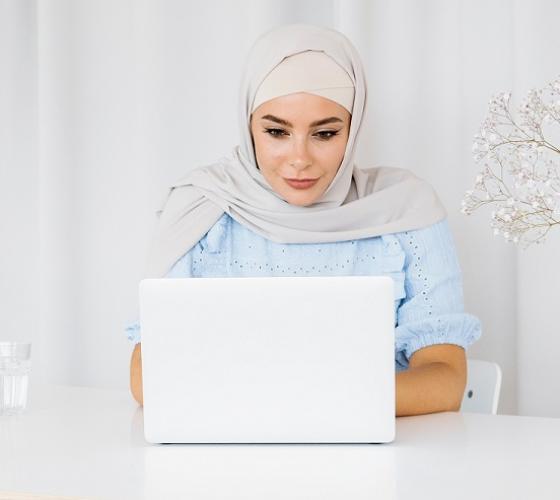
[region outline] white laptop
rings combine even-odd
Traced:
[[[144,431],[146,440],[150,443],[380,443],[393,441],[395,436],[394,285],[392,278],[384,276],[310,277],[291,277],[143,279],[139,286],[144,408]]]

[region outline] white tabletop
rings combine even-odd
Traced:
[[[450,412],[397,419],[396,440],[391,444],[363,445],[334,444],[330,445],[149,445],[144,440],[142,411],[126,391],[63,386],[41,386],[33,384],[27,413],[16,417],[0,417],[0,494],[7,491],[78,497],[86,499],[240,499],[439,499],[558,499],[557,478],[560,461],[560,419],[460,413]]]

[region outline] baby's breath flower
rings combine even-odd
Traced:
[[[507,242],[519,243],[525,249],[532,243],[543,243],[549,228],[560,223],[560,177],[559,172],[560,148],[550,137],[559,137],[551,132],[551,128],[560,126],[560,76],[541,89],[530,89],[522,100],[517,110],[517,118],[509,111],[511,92],[501,92],[491,97],[488,102],[488,112],[474,138],[472,149],[473,157],[477,163],[484,160],[484,167],[475,177],[474,189],[467,190],[461,204],[461,213],[470,216],[479,206],[492,204],[497,208],[491,211],[491,225],[494,235],[502,234]],[[536,232],[538,238],[530,238]]]

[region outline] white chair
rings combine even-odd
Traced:
[[[501,387],[502,376],[502,372],[498,363],[473,359],[467,359],[467,382],[460,410],[463,412],[496,414]]]

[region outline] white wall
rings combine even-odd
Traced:
[[[14,339],[33,342],[38,338],[39,324],[39,282],[38,196],[37,127],[37,59],[36,50],[37,36],[35,22],[35,1],[23,0],[19,2],[0,0],[0,340]]]
[[[557,264],[560,253],[560,229],[557,225],[548,234],[546,243],[518,252],[516,272],[518,282],[516,308],[518,327],[518,365],[519,393],[518,412],[523,415],[535,415],[560,416],[560,378],[557,365],[560,349],[560,327],[554,315],[560,305],[560,296],[558,289],[560,282],[560,269]],[[515,44],[516,60],[514,68],[515,91],[524,92],[533,87],[542,87],[544,83],[560,76],[560,60],[559,56],[560,34],[558,23],[560,16],[560,3],[540,1],[536,3],[516,1],[514,13],[514,24],[517,35]],[[560,139],[560,134],[556,136],[558,146]],[[556,162],[560,168],[560,158]]]
[[[36,374],[57,382],[127,388],[131,347],[122,329],[137,315],[137,285],[142,273],[155,215],[168,184],[188,169],[223,156],[237,141],[237,95],[240,67],[252,42],[262,32],[280,23],[300,21],[332,26],[345,32],[357,46],[367,68],[370,94],[367,121],[357,159],[362,166],[385,164],[407,167],[434,184],[447,208],[463,269],[466,309],[481,318],[484,336],[469,350],[469,356],[498,361],[505,372],[499,413],[520,413],[560,416],[559,382],[554,373],[555,346],[559,348],[550,311],[554,306],[554,275],[538,262],[553,262],[559,239],[526,255],[491,234],[488,211],[466,217],[459,212],[463,192],[471,187],[478,169],[471,158],[471,144],[492,93],[511,89],[520,96],[532,85],[543,85],[558,69],[555,47],[560,46],[554,19],[559,19],[560,7],[555,1],[453,0],[240,1],[197,2],[142,0],[58,0],[42,1],[0,0],[0,339],[33,337]]]

